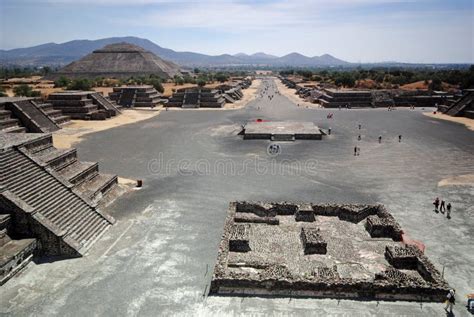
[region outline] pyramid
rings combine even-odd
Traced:
[[[93,52],[78,60],[69,64],[55,73],[48,77],[51,79],[56,79],[62,76],[69,78],[96,78],[100,77],[111,78],[125,78],[152,75],[157,75],[164,79],[172,78],[174,76],[180,74],[179,66],[169,61],[165,61],[153,53],[133,44],[125,43],[114,43],[106,46]]]

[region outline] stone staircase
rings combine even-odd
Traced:
[[[76,149],[58,149],[53,146],[52,135],[44,135],[24,145],[25,153],[37,161],[40,165],[45,167],[63,181],[69,188],[74,188],[77,193],[90,202],[92,206],[97,205],[103,197],[117,185],[117,176],[108,174],[99,173],[98,163],[94,162],[83,162],[78,160]]]
[[[26,132],[26,128],[22,125],[19,119],[15,118],[13,118],[13,116],[10,110],[5,109],[5,105],[1,104],[0,105],[0,132],[9,133],[24,133]]]
[[[28,129],[29,131],[34,132],[44,133],[56,131],[60,128],[53,119],[51,119],[31,98],[26,100],[22,100],[11,102],[9,106],[11,111],[19,118]]]
[[[474,99],[474,89],[469,89],[471,90],[467,90],[465,94],[456,102],[448,109],[447,109],[445,113],[452,116],[459,116],[474,117],[473,107]]]
[[[85,200],[73,190],[62,182],[59,178],[28,156],[25,144],[20,146],[3,149],[0,153],[0,163],[2,167],[2,174],[1,185],[21,201],[16,205],[29,210],[26,214],[30,217],[35,216],[41,220],[43,224],[49,223],[43,226],[55,239],[40,239],[43,253],[53,255],[82,255],[103,233],[113,222],[112,218],[105,215]],[[66,247],[55,247],[56,239]]]
[[[58,126],[62,126],[67,124],[70,123],[71,118],[69,116],[63,115],[61,110],[55,109],[51,103],[41,103],[37,102],[38,107],[42,109]]]
[[[127,107],[131,107],[134,105],[135,97],[135,91],[130,89],[126,89],[121,91],[118,103],[119,104],[122,106]]]
[[[104,97],[101,93],[91,93],[90,96],[94,103],[98,105],[103,109],[108,112],[109,116],[116,116],[116,115],[121,113],[119,109],[108,99]]]

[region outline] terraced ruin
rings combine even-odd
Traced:
[[[160,102],[162,102],[161,95],[153,86],[149,85],[140,85],[138,86],[128,86],[114,87],[113,92],[109,94],[109,98],[113,101],[118,105],[124,107],[130,108],[135,107],[154,107]]]
[[[48,97],[48,102],[52,105],[55,110],[61,110],[62,114],[73,119],[92,120],[103,120],[120,114],[120,107],[115,104],[101,94],[94,91],[63,91],[50,94]]]
[[[0,197],[1,233],[5,238],[0,237],[1,242],[2,259],[0,268],[2,281],[11,277],[17,270],[25,265],[23,260],[30,260],[33,253],[39,256],[82,256],[92,245],[114,222],[113,218],[101,211],[101,205],[116,196],[117,176],[99,173],[98,163],[78,161],[76,149],[59,150],[52,145],[52,134],[17,133],[15,134],[0,134],[0,162],[2,169],[0,184]],[[10,236],[23,238],[18,240],[11,240]]]
[[[383,205],[350,205],[274,202],[231,202],[229,209],[209,292],[215,295],[236,295],[345,298],[350,299],[423,301],[442,301],[450,287],[439,272],[416,246],[405,243],[404,233],[399,224]]]
[[[51,103],[45,103],[38,99],[22,97],[2,97],[0,100],[0,131],[6,133],[23,133],[27,132],[38,133],[46,133],[55,131],[61,128],[62,125],[66,124],[70,121],[70,117],[63,114],[61,110],[55,109]]]

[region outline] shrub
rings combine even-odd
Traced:
[[[22,97],[37,97],[41,95],[39,91],[36,91],[32,89],[33,88],[25,84],[23,84],[15,87],[14,87],[13,91],[15,95],[15,96]]]

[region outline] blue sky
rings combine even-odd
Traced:
[[[194,51],[208,54],[264,52],[281,56],[295,51],[309,56],[320,55],[327,53],[352,62],[402,61],[407,62],[459,62],[474,63],[474,0],[311,0],[203,0],[197,1],[179,0],[0,0],[0,48],[7,49],[36,45],[48,42],[60,43],[76,39],[96,39],[114,36],[136,36],[149,39],[161,46],[180,51]]]

